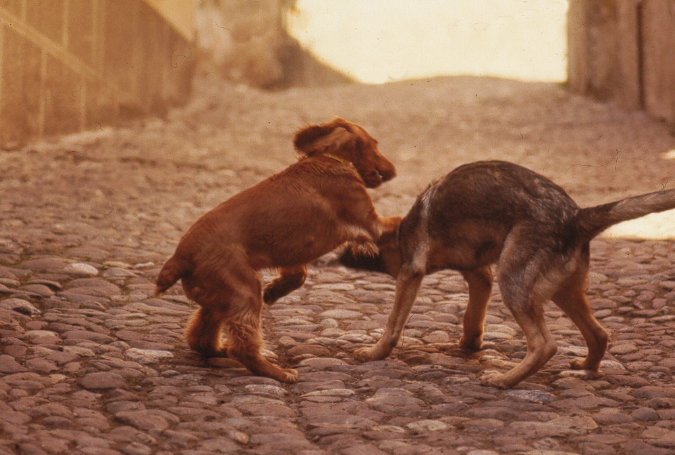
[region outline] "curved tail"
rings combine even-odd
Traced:
[[[157,277],[155,295],[158,295],[167,290],[181,278],[188,275],[190,270],[189,265],[185,261],[178,258],[174,255],[166,262]]]
[[[578,231],[585,240],[590,240],[606,229],[615,224],[647,215],[651,213],[659,212],[675,208],[675,189],[655,192],[629,198],[598,206],[580,209],[576,216],[576,222]]]

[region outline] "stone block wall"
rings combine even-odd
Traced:
[[[627,109],[642,109],[675,125],[675,0],[570,0],[568,17],[569,83],[571,90],[603,100],[613,101]]]
[[[646,110],[658,117],[665,119],[675,125],[675,0],[644,0],[641,7],[642,25],[642,61],[643,103]]]
[[[57,135],[114,123],[134,115],[163,114],[170,105],[185,102],[189,97],[195,58],[192,49],[192,38],[184,29],[180,31],[169,23],[157,8],[141,0],[0,0],[0,148],[7,149],[18,147],[30,138]],[[188,13],[192,14],[192,0],[172,0],[174,5],[182,3]]]
[[[285,18],[288,10],[294,6],[296,0],[267,0],[263,2],[254,2],[250,0],[198,0],[195,18],[197,35],[196,40],[201,57],[200,64],[208,66],[227,80],[266,89],[279,89],[295,86],[320,86],[353,82],[348,77],[318,61],[303,49],[298,42],[289,36],[286,30]]]

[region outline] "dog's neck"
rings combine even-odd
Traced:
[[[331,158],[343,164],[351,164],[351,162],[342,158],[336,156],[328,153],[323,153],[319,156],[323,156]]]

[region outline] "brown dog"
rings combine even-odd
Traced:
[[[506,373],[486,372],[481,380],[484,384],[508,389],[539,370],[557,352],[557,346],[545,323],[542,305],[549,299],[556,303],[579,328],[588,346],[587,358],[572,360],[572,368],[597,371],[608,345],[608,335],[591,313],[585,294],[590,240],[611,225],[651,213],[675,208],[675,190],[656,192],[582,210],[560,187],[544,177],[517,165],[498,161],[486,161],[461,166],[427,188],[418,198],[408,214],[400,223],[398,234],[385,235],[377,242],[380,252],[376,257],[364,257],[347,250],[340,261],[350,267],[386,272],[397,277],[395,302],[382,337],[374,347],[356,350],[355,358],[365,361],[382,359],[388,356],[397,344],[410,313],[424,275],[443,269],[459,270],[469,285],[469,299],[463,322],[463,335],[459,341],[460,348],[476,351],[482,347],[483,325],[493,281],[490,265],[497,262],[499,284],[503,300],[524,332],[527,344],[527,354],[519,364]]]
[[[174,254],[166,263],[158,275],[156,293],[164,292],[180,278],[187,296],[200,305],[200,309],[195,312],[186,330],[186,339],[191,348],[205,356],[228,356],[239,361],[255,374],[270,377],[283,382],[294,382],[298,374],[295,370],[278,368],[262,356],[261,314],[263,302],[271,303],[301,286],[305,280],[307,263],[334,249],[346,241],[355,241],[376,252],[374,241],[383,234],[395,230],[401,218],[379,218],[366,189],[378,186],[396,175],[395,168],[378,150],[376,141],[361,126],[336,118],[333,122],[303,128],[294,136],[294,146],[301,155],[298,162],[277,174],[234,196],[200,218],[181,239]],[[258,270],[279,267],[279,275],[262,291]],[[228,337],[224,342],[221,338],[223,330]]]

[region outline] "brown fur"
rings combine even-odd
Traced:
[[[378,252],[373,241],[395,229],[401,218],[379,218],[366,189],[378,186],[396,175],[394,165],[378,152],[377,141],[359,126],[341,119],[329,123],[307,126],[295,135],[294,144],[301,156],[298,162],[281,172],[234,196],[200,218],[181,239],[174,254],[166,263],[157,277],[157,294],[165,291],[180,278],[187,296],[200,305],[188,324],[186,339],[191,348],[205,356],[227,356],[239,360],[253,373],[286,382],[295,382],[297,375],[294,370],[278,368],[262,356],[261,314],[263,301],[270,304],[302,285],[306,276],[306,264],[348,241],[360,242],[366,251]],[[258,270],[278,267],[279,275],[263,290]],[[222,341],[223,330],[228,337]]]
[[[587,358],[572,360],[572,368],[597,371],[608,344],[608,335],[591,313],[585,293],[590,254],[589,243],[592,238],[613,224],[675,207],[675,190],[656,192],[595,207],[580,209],[564,190],[544,177],[517,165],[498,161],[472,163],[459,167],[424,191],[400,224],[396,241],[392,241],[392,235],[383,236],[378,243],[380,253],[374,257],[362,257],[349,250],[340,259],[347,266],[389,273],[397,278],[395,302],[383,335],[374,347],[357,350],[354,357],[364,361],[382,359],[388,356],[397,344],[409,316],[424,275],[442,269],[458,269],[468,283],[469,300],[463,321],[463,335],[459,341],[460,347],[470,351],[481,349],[484,321],[493,280],[490,265],[496,262],[502,299],[525,334],[528,353],[519,364],[506,373],[486,372],[481,381],[487,385],[509,388],[538,371],[556,352],[557,346],[545,323],[543,304],[550,299],[561,308],[579,328],[588,346]]]

